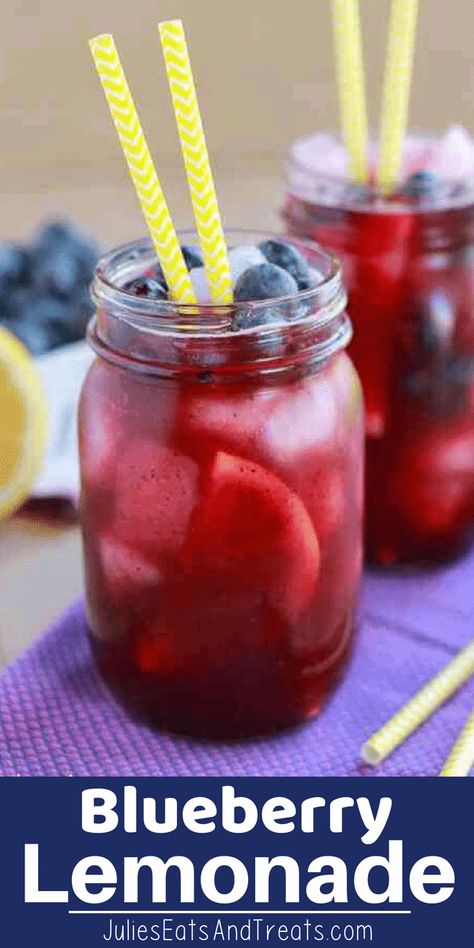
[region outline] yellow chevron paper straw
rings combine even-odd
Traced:
[[[413,67],[418,7],[418,0],[392,0],[382,99],[378,184],[382,193],[388,193],[396,186],[401,168],[403,144],[406,132]]]
[[[439,775],[445,777],[468,776],[474,765],[474,710],[473,710],[459,736],[452,748],[450,753]]]
[[[151,235],[155,249],[172,296],[176,300],[183,303],[197,303],[191,281],[165,199],[156,172],[118,54],[113,37],[109,35],[101,35],[90,40],[90,47],[137,195]]]
[[[362,758],[366,763],[373,765],[379,764],[403,742],[442,704],[463,684],[474,674],[474,638],[470,643],[462,650],[426,685],[414,695],[412,699],[372,736],[364,745],[361,752]]]
[[[226,246],[199,108],[183,26],[180,20],[160,22],[159,31],[187,176],[197,229],[203,254],[206,273],[213,302],[217,304],[227,304],[232,302],[232,281]]]
[[[359,8],[359,0],[332,0],[332,16],[340,115],[343,139],[349,155],[349,167],[352,180],[358,183],[366,183],[368,175],[368,128]]]

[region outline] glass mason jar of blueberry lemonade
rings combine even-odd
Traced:
[[[210,304],[202,261],[191,235],[183,235],[184,253],[199,304],[191,306],[171,302],[149,241],[137,242],[114,251],[99,263],[92,289],[97,309],[89,334],[97,356],[85,382],[80,408],[81,504],[89,627],[101,672],[129,703],[166,729],[209,737],[233,737],[262,733],[297,724],[315,713],[341,673],[350,643],[352,614],[361,568],[363,422],[360,383],[345,349],[351,334],[338,265],[318,248],[297,241],[285,243],[261,234],[228,233],[234,284],[234,304],[220,307]]]
[[[395,194],[383,199],[372,186],[362,187],[348,184],[343,154],[327,134],[297,143],[289,158],[289,190],[284,211],[287,233],[316,240],[340,257],[349,294],[349,313],[356,329],[350,352],[362,381],[366,405],[366,538],[368,558],[382,564],[445,560],[461,552],[471,540],[474,521],[474,146],[462,129],[453,128],[439,142],[426,138],[408,140],[405,149],[405,179]],[[321,164],[315,155],[324,138],[326,155]]]

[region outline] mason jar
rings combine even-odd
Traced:
[[[88,336],[97,356],[85,381],[80,405],[81,504],[88,624],[99,668],[132,709],[145,713],[157,726],[206,737],[233,737],[258,734],[294,725],[315,714],[341,674],[351,641],[352,614],[360,577],[363,461],[363,416],[360,383],[345,349],[352,335],[339,268],[334,260],[312,245],[296,242],[317,274],[316,287],[289,298],[223,306],[192,306],[134,296],[123,288],[137,276],[150,271],[157,260],[148,240],[115,249],[99,263],[93,285],[96,312]],[[255,244],[269,235],[229,233],[229,244]],[[182,241],[192,243],[196,236],[187,234]]]
[[[349,312],[355,331],[350,351],[363,385],[366,407],[366,543],[368,559],[382,565],[443,562],[461,554],[471,542],[474,524],[474,180],[437,181],[431,194],[407,193],[385,200],[374,189],[349,186],[346,180],[319,173],[301,163],[293,152],[288,162],[288,193],[283,213],[288,234],[318,241],[341,259],[349,297]]]

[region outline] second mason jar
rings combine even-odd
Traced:
[[[350,186],[346,180],[317,172],[292,154],[289,161],[289,189],[284,214],[288,234],[317,240],[340,257],[349,294],[349,313],[356,329],[350,351],[362,381],[366,403],[366,547],[369,560],[384,565],[440,562],[462,553],[472,538],[474,523],[474,181],[437,182],[432,193],[407,192],[390,199],[380,198],[375,189]]]
[[[89,627],[100,670],[126,700],[162,727],[207,737],[238,737],[295,725],[316,713],[341,674],[351,639],[352,615],[361,569],[363,418],[359,379],[344,350],[351,336],[338,265],[317,248],[296,242],[312,264],[316,286],[291,298],[221,307],[187,306],[130,296],[123,286],[155,264],[151,246],[145,241],[115,250],[100,263],[92,290],[98,310],[89,334],[97,356],[84,385],[80,409],[81,503]],[[257,243],[265,234],[228,234],[231,244]]]

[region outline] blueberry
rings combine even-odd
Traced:
[[[305,290],[310,288],[311,284],[310,270],[307,262],[303,255],[291,244],[281,241],[270,239],[259,244],[259,248],[267,260],[271,263],[287,271],[293,278],[296,282],[298,290]]]
[[[53,321],[62,321],[67,322],[70,311],[70,304],[66,301],[57,299],[48,295],[38,295],[34,289],[27,290],[22,298],[22,317],[28,320],[47,323]]]
[[[203,255],[198,245],[183,245],[181,248],[185,263],[188,270],[189,271],[203,266]],[[158,261],[149,274],[151,276],[167,288],[167,282],[162,269],[161,265]]]
[[[0,292],[4,293],[12,286],[23,281],[27,277],[28,269],[28,255],[26,251],[18,245],[12,244],[0,244]]]
[[[35,352],[39,352],[40,348],[47,342],[47,349],[76,341],[84,336],[85,322],[83,317],[80,321],[74,308],[76,301],[66,301],[52,296],[40,295],[33,287],[16,290],[10,301],[10,316],[8,324],[17,335],[24,339],[25,343]],[[35,338],[39,340],[38,344],[33,343]],[[33,329],[37,330],[36,336]]]
[[[9,320],[7,327],[29,350],[35,356],[43,354],[49,351],[54,345],[54,332],[48,324],[38,323],[17,318]]]
[[[447,357],[443,372],[450,382],[459,385],[465,385],[469,386],[472,382],[474,378],[474,356],[468,355],[461,355],[452,353]]]
[[[456,321],[456,315],[451,298],[442,290],[436,289],[417,300],[412,315],[412,323],[414,327],[415,359],[420,359],[424,362],[427,358],[434,357],[440,352],[446,349],[451,343]]]
[[[98,250],[95,243],[78,231],[74,225],[67,221],[54,221],[42,228],[32,246],[32,262],[38,285],[42,286],[44,270],[49,271],[56,268],[55,260],[67,258],[71,261],[70,269],[75,271],[77,284],[90,284],[98,257]],[[62,269],[62,264],[58,263],[58,268]],[[59,283],[63,282],[61,277]]]
[[[78,233],[73,223],[65,219],[59,219],[50,222],[42,227],[39,232],[37,237],[36,244],[43,247],[49,247],[58,243],[74,243],[78,236]]]
[[[66,219],[61,219],[50,222],[42,227],[37,233],[35,241],[35,246],[45,248],[49,248],[59,245],[73,247],[82,251],[87,247],[89,251],[96,245],[79,230],[73,222]]]
[[[467,355],[460,355],[452,352],[447,354],[438,362],[434,366],[415,370],[409,370],[400,378],[399,383],[400,388],[406,397],[421,402],[425,410],[429,412],[431,418],[447,419],[469,410],[470,402],[470,388],[474,374],[474,358]]]
[[[232,321],[232,331],[238,331],[244,329],[254,328],[261,325],[266,325],[275,323],[281,320],[281,315],[275,311],[266,309],[259,312],[257,308],[255,311],[243,309],[236,312]]]
[[[51,334],[51,343],[50,348],[53,349],[64,345],[68,345],[79,341],[84,338],[84,330],[79,331],[73,320],[58,315],[57,319],[52,316],[48,324]]]
[[[198,373],[197,378],[200,383],[210,384],[214,382],[214,376],[211,372],[207,371],[202,372]]]
[[[153,300],[163,300],[168,299],[168,295],[166,287],[160,281],[148,276],[143,276],[135,279],[126,284],[124,288],[126,291],[136,296]]]
[[[321,285],[324,281],[324,274],[316,268],[309,268],[310,280],[310,288],[313,289]]]
[[[445,358],[441,370],[436,376],[433,386],[431,403],[439,415],[450,416],[469,411],[471,400],[471,389],[474,378],[474,357],[451,352]]]
[[[398,386],[402,392],[414,398],[420,398],[425,394],[427,385],[425,375],[422,370],[409,370],[400,375],[398,382]]]
[[[181,249],[188,271],[203,266],[203,256],[200,247],[196,245],[183,245]]]
[[[83,283],[90,285],[94,274],[94,270],[99,257],[99,253],[97,245],[93,242],[87,239],[83,239],[82,242],[77,242],[74,247],[74,253]]]
[[[168,287],[167,282],[165,278],[163,270],[158,260],[155,265],[148,271],[143,275],[149,277],[162,285],[166,290]]]
[[[66,299],[72,297],[82,282],[81,267],[77,257],[70,252],[67,247],[58,247],[41,255],[36,261],[33,273],[33,280],[34,284],[40,292]]]
[[[88,324],[94,312],[94,306],[88,289],[84,288],[70,303],[65,314],[65,324],[63,328],[59,323],[54,322],[58,336],[59,335],[69,336],[67,341],[74,342],[84,338]]]
[[[7,297],[3,299],[2,314],[4,318],[8,318],[13,320],[18,319],[28,318],[30,306],[32,299],[36,298],[36,294],[32,294],[31,288],[27,286],[17,286],[12,288]]]
[[[435,197],[440,185],[439,178],[435,173],[428,170],[421,170],[412,174],[404,183],[401,187],[398,192],[401,196],[413,198],[419,200],[425,198]]]
[[[51,335],[51,348],[77,341],[84,336],[84,326],[78,326],[74,316],[73,303],[49,297],[40,297],[32,302],[29,314],[29,321],[39,324],[43,323],[49,328]]]
[[[266,300],[294,296],[298,290],[296,282],[289,272],[281,267],[272,263],[264,263],[252,267],[243,272],[235,284],[234,293],[234,298],[236,302]]]
[[[361,204],[373,203],[373,193],[366,184],[349,183],[345,188],[344,193],[344,197],[347,202]]]

